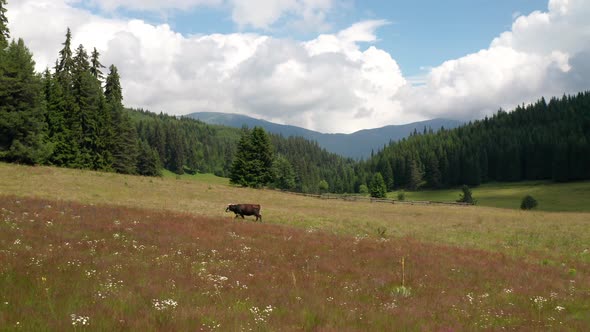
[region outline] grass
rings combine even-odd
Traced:
[[[182,180],[192,180],[201,182],[205,182],[210,184],[223,185],[229,185],[229,179],[216,176],[212,174],[199,174],[201,173],[192,174],[184,173],[186,174],[179,175],[167,170],[163,170],[162,176],[165,178],[177,179]]]
[[[545,181],[532,181],[528,182],[508,183],[489,183],[476,187],[472,188],[473,197],[477,200],[477,204],[481,206],[495,207],[513,209],[519,209],[522,199],[527,195],[532,195],[539,203],[537,209],[542,211],[565,212],[590,212],[590,181],[569,183],[557,183]],[[458,199],[461,192],[460,188],[453,189],[414,191],[405,191],[406,200],[416,200],[431,201],[452,202]],[[393,192],[388,195],[391,198],[397,199],[398,192]]]
[[[0,201],[0,311],[0,324],[3,330],[94,330],[99,331],[158,330],[181,331],[194,330],[275,331],[326,330],[330,331],[515,329],[520,330],[587,330],[590,326],[588,311],[590,278],[584,274],[570,275],[558,267],[527,264],[501,254],[425,243],[409,238],[384,239],[342,236],[284,226],[255,223],[245,223],[180,213],[104,205],[94,206],[77,203],[10,196],[1,196]],[[405,286],[401,286],[401,257],[405,262]]]
[[[94,330],[194,330],[202,326],[204,330],[239,330],[462,330],[511,328],[522,330],[588,330],[590,326],[590,252],[590,214],[502,209],[485,207],[415,206],[315,199],[266,190],[255,190],[231,187],[217,178],[203,177],[197,180],[173,177],[151,178],[45,167],[26,167],[0,163],[0,261],[0,326],[14,327],[17,321],[32,329],[48,326],[57,331],[72,326],[71,314],[81,321],[88,316]],[[231,214],[224,213],[226,203],[261,203],[265,223],[234,222]],[[405,257],[406,281],[402,290],[400,258]],[[109,292],[102,300],[97,292]]]

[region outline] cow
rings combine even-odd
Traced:
[[[256,216],[256,221],[260,220],[262,223],[262,217],[260,213],[260,205],[256,204],[228,204],[226,208],[225,213],[230,211],[235,213],[235,218],[241,216],[245,220],[244,216]]]

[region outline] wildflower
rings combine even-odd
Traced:
[[[510,294],[514,291],[512,289],[508,288],[503,290],[505,291],[504,292],[507,294]]]
[[[555,310],[559,312],[563,311],[564,310],[566,309],[562,306],[559,306],[559,305],[555,307]]]
[[[17,239],[14,241],[14,245],[20,245],[21,244],[21,240],[19,239]]]
[[[547,299],[541,296],[537,296],[532,298],[531,299],[539,310],[543,308],[544,303],[547,302]]]
[[[254,316],[254,321],[258,324],[266,322],[266,321],[274,309],[273,305],[268,305],[267,307],[262,310],[261,310],[257,307],[253,307],[249,309],[250,311]]]
[[[70,316],[72,321],[72,325],[75,326],[79,326],[77,325],[84,326],[90,325],[90,318],[87,316],[79,316],[75,314],[71,314]]]
[[[153,298],[152,302],[155,309],[159,311],[169,310],[170,309],[171,310],[176,308],[178,304],[175,300],[171,299],[162,300],[154,299]]]

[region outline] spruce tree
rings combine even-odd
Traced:
[[[19,38],[18,42],[12,41],[8,48],[0,50],[0,160],[29,164],[40,164],[45,162],[51,153],[51,146],[47,141],[47,130],[42,99],[43,88],[40,78],[34,71],[34,63],[31,53],[25,45],[23,40]]]
[[[71,48],[71,44],[72,36],[70,28],[68,26],[66,34],[66,40],[64,41],[62,51],[61,49],[59,53],[59,57],[58,61],[56,65],[56,73],[61,73],[67,75],[71,75],[73,67],[73,56]]]
[[[99,58],[100,54],[97,50],[95,47],[91,55],[91,66],[90,70],[92,74],[97,80],[102,81],[104,78],[103,71],[102,73],[101,68],[105,68],[105,66],[100,62]]]
[[[272,146],[269,138],[263,128],[259,127],[255,127],[252,132],[251,137],[252,156],[250,174],[255,187],[265,186],[271,183],[273,179],[272,173],[273,155]]]
[[[378,173],[375,173],[370,184],[369,188],[371,197],[378,198],[385,198],[387,193],[387,189],[386,184],[383,177],[381,173],[377,172]]]
[[[291,164],[286,157],[279,155],[275,158],[273,164],[273,168],[274,186],[279,189],[290,190],[294,189],[296,184],[295,181],[295,173]]]
[[[68,145],[58,149],[52,157],[52,162],[58,166],[74,167],[78,168],[82,166],[80,151],[80,139],[82,136],[82,129],[80,121],[79,106],[75,99],[73,78],[74,64],[71,48],[71,41],[72,37],[69,27],[66,33],[66,39],[59,53],[59,58],[56,63],[55,74],[55,78],[59,86],[59,94],[52,97],[60,99],[48,101],[48,103],[53,103],[57,108],[52,112],[61,114],[55,118],[62,117],[67,130],[63,133],[65,141]],[[61,140],[55,143],[61,142]]]
[[[263,128],[255,127],[251,132],[244,128],[239,142],[230,173],[230,182],[238,185],[258,188],[270,184],[273,179],[272,173],[273,155],[272,146],[269,138]]]
[[[249,168],[249,162],[251,159],[251,146],[250,131],[243,127],[241,136],[239,141],[237,145],[237,149],[233,159],[232,166],[230,170],[230,183],[238,185],[245,187],[249,186],[249,174],[248,176]]]
[[[105,94],[106,106],[109,110],[111,115],[111,122],[113,135],[110,139],[108,146],[113,159],[113,169],[120,173],[132,174],[136,173],[137,157],[138,153],[137,149],[138,147],[136,130],[124,108],[122,102],[123,97],[119,74],[117,68],[111,64],[109,73],[106,79],[105,88]]]
[[[145,176],[161,176],[161,170],[159,159],[156,151],[144,140],[140,140],[139,146],[138,150],[139,150],[137,161],[137,174]]]

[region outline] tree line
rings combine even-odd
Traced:
[[[300,137],[285,137],[267,134],[261,128],[239,129],[205,124],[197,120],[124,108],[121,81],[116,65],[105,68],[96,49],[89,53],[82,44],[73,50],[71,33],[68,28],[54,67],[41,74],[35,72],[33,56],[22,39],[11,40],[6,17],[6,0],[0,0],[0,161],[47,165],[153,176],[161,175],[163,168],[175,173],[210,173],[229,178],[235,184],[256,187],[263,186],[302,192],[365,193],[380,196],[393,189],[445,188],[463,185],[475,186],[490,181],[552,180],[567,181],[590,179],[590,92],[550,99],[548,103],[543,98],[533,104],[519,106],[510,113],[500,110],[496,114],[452,130],[443,129],[436,133],[426,129],[398,142],[393,142],[367,160],[360,162],[328,152],[316,143]]]
[[[434,133],[425,129],[423,133],[415,133],[408,138],[391,144],[367,161],[362,163],[363,172],[367,174],[382,173],[389,191],[395,188],[417,189],[421,187],[432,188],[447,188],[465,184],[473,186],[492,181],[552,180],[561,182],[590,179],[590,92],[582,92],[575,95],[565,95],[561,98],[551,98],[548,103],[542,98],[533,104],[517,106],[511,113],[500,109],[495,115],[468,124],[453,130],[444,130]]]

